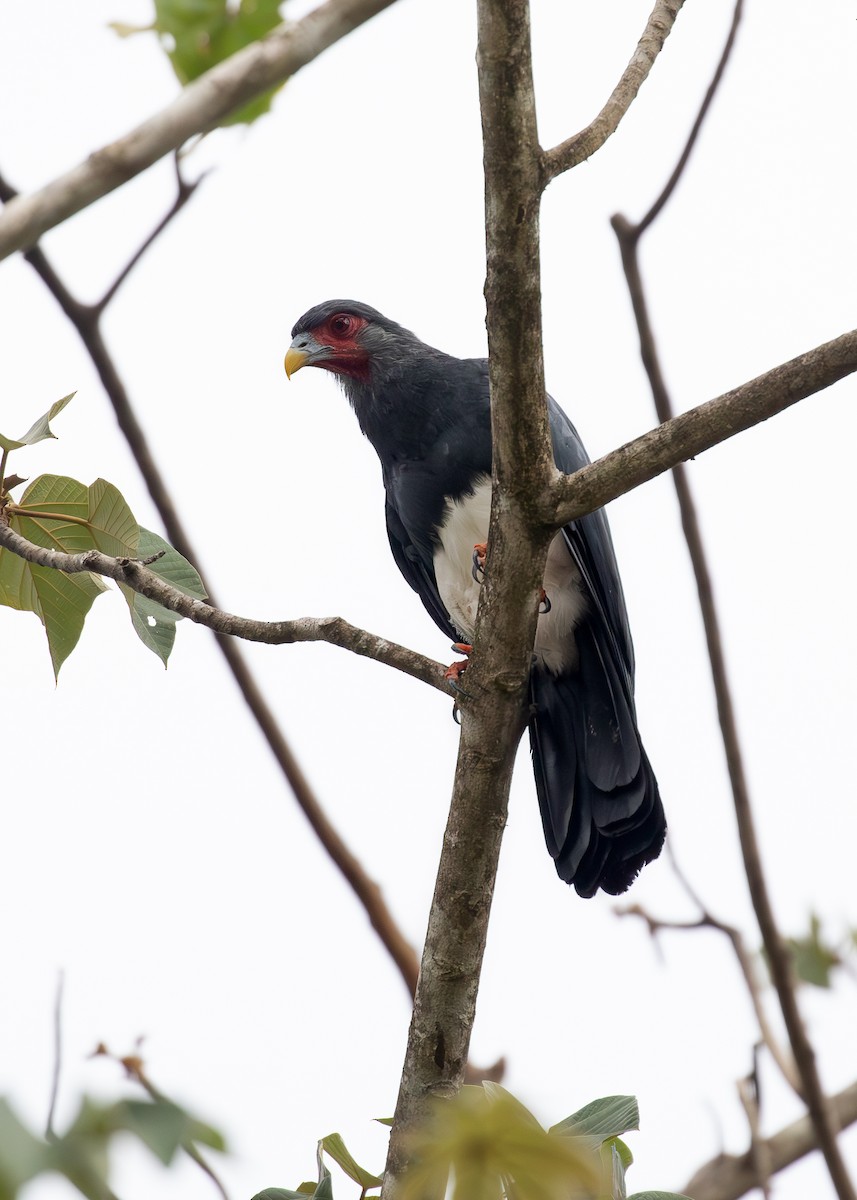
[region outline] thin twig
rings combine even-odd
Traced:
[[[808,1116],[804,1116],[763,1141],[755,1153],[751,1146],[743,1155],[720,1154],[698,1169],[692,1178],[679,1190],[695,1200],[737,1200],[762,1183],[757,1172],[756,1158],[759,1149],[763,1149],[767,1157],[770,1178],[819,1148],[813,1124]],[[830,1097],[830,1104],[837,1123],[844,1129],[857,1123],[857,1081]]]
[[[771,1158],[770,1151],[761,1134],[761,1100],[760,1095],[757,1057],[754,1050],[754,1068],[751,1075],[739,1081],[737,1087],[740,1102],[747,1118],[750,1135],[750,1154],[752,1155],[757,1182],[757,1187],[761,1190],[764,1200],[770,1200]]]
[[[696,580],[706,637],[746,876],[770,969],[800,1077],[801,1088],[818,1142],[839,1200],[857,1200],[857,1194],[850,1179],[837,1141],[835,1120],[818,1075],[814,1051],[798,1008],[790,950],[778,931],[763,869],[744,766],[710,573],[698,519],[683,466],[673,472],[685,535]],[[641,353],[660,421],[672,423],[673,408],[663,376],[642,283],[638,255],[641,234],[663,210],[684,169],[734,45],[742,0],[737,0],[727,43],[678,165],[662,193],[639,227],[618,214],[611,220],[618,239],[640,339]]]
[[[118,274],[99,301],[91,306],[96,317],[102,314],[144,254],[183,208],[209,173],[205,171],[193,182],[185,180],[181,168],[181,152],[177,150],[173,154],[176,179],[176,197],[172,205],[161,220],[141,244]]]
[[[54,1004],[53,1022],[54,1038],[54,1062],[45,1136],[47,1141],[56,1141],[56,1134],[54,1128],[54,1123],[59,1094],[62,1060],[62,1010],[64,983],[64,974],[62,970],[58,973]]]
[[[669,200],[687,165],[712,102],[724,75],[726,67],[731,56],[743,12],[743,0],[736,0],[729,32],[716,68],[685,145],[673,171],[662,191],[643,218],[636,224],[635,235],[638,241],[646,230],[657,218]]]
[[[587,127],[552,149],[544,152],[542,159],[545,183],[589,158],[599,149],[616,130],[645,81],[675,22],[684,0],[657,0],[634,54],[611,95],[599,114]]]
[[[668,920],[655,917],[639,904],[616,906],[615,911],[619,917],[636,916],[644,920],[651,936],[655,937],[662,930],[684,932],[707,928],[720,932],[730,941],[744,979],[758,1025],[761,1038],[788,1083],[798,1095],[802,1096],[801,1082],[794,1061],[780,1044],[769,1022],[762,997],[762,991],[757,978],[752,955],[747,949],[740,930],[718,919],[700,905],[701,915],[693,921]]]

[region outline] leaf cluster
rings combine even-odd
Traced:
[[[451,1176],[451,1200],[689,1200],[672,1192],[648,1191],[627,1195],[624,1175],[634,1158],[620,1135],[639,1126],[638,1104],[633,1096],[607,1096],[594,1101],[545,1131],[528,1109],[500,1085],[486,1082],[481,1087],[465,1086],[455,1098],[438,1102],[431,1124],[410,1137],[412,1164],[402,1182],[403,1200],[422,1200],[426,1196],[444,1195]],[[254,1196],[253,1200],[333,1200],[333,1182],[323,1157],[326,1152],[361,1189],[360,1200],[381,1186],[382,1179],[358,1165],[337,1133],[318,1142],[318,1181],[301,1183],[297,1189],[268,1188]]]
[[[43,475],[33,480],[16,502],[10,492],[27,481],[4,475],[10,452],[54,436],[49,423],[68,404],[74,393],[56,402],[19,440],[0,435],[0,519],[29,541],[46,549],[76,554],[94,549],[115,557],[155,559],[150,568],[168,583],[193,596],[205,599],[201,579],[191,564],[161,537],[138,524],[123,496],[114,485],[100,478],[88,486],[76,480],[58,475]],[[0,547],[0,605],[36,613],[45,628],[55,676],[78,641],[93,600],[108,588],[100,577],[88,572],[68,574],[27,561]],[[174,644],[178,615],[120,584],[134,629],[143,644],[166,664]]]
[[[77,1114],[67,1131],[61,1136],[39,1137],[24,1125],[6,1099],[0,1097],[0,1200],[15,1200],[22,1188],[38,1176],[49,1172],[64,1176],[87,1200],[102,1200],[110,1194],[108,1183],[108,1158],[111,1141],[118,1134],[129,1134],[136,1138],[164,1165],[170,1165],[179,1149],[201,1144],[220,1151],[225,1149],[224,1139],[214,1128],[200,1121],[172,1102],[164,1100],[125,1100],[102,1106],[84,1097]]]

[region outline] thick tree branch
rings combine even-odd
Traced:
[[[737,1200],[761,1184],[751,1148],[743,1155],[720,1154],[698,1170],[681,1191],[697,1200]],[[762,1142],[771,1174],[776,1174],[818,1148],[815,1132],[809,1116],[803,1117]],[[829,1098],[832,1114],[841,1129],[857,1123],[857,1081]]]
[[[629,63],[611,95],[599,114],[587,127],[542,155],[545,183],[591,157],[616,130],[646,79],[674,24],[684,0],[657,0],[642,36]]]
[[[454,788],[430,918],[382,1192],[384,1200],[398,1198],[409,1157],[409,1132],[427,1119],[433,1098],[452,1095],[461,1084],[469,1045],[515,753],[525,722],[525,699],[538,606],[537,598],[550,534],[533,517],[531,491],[552,478],[542,362],[538,243],[538,211],[541,183],[532,81],[527,0],[479,0],[477,55],[484,144],[487,256],[486,294],[491,372],[494,493],[489,534],[491,562],[479,606],[475,635],[478,653],[468,669],[466,687],[472,698],[462,703],[462,731]]]
[[[554,529],[601,506],[675,466],[777,414],[857,371],[857,330],[852,330],[799,356],[714,399],[677,416],[571,475],[557,477],[543,505],[543,520]]]
[[[328,0],[297,22],[284,24],[260,41],[248,46],[185,87],[175,101],[123,137],[90,155],[85,161],[30,196],[16,198],[0,214],[0,259],[33,244],[46,232],[134,177],[195,135],[215,127],[232,112],[294,74],[338,40],[392,4],[394,0]]]

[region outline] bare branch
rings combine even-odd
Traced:
[[[544,152],[542,160],[546,183],[591,157],[616,130],[646,79],[674,24],[684,0],[656,0],[655,6],[629,64],[600,113],[587,127],[552,149]]]
[[[49,1106],[46,1122],[45,1137],[47,1141],[55,1141],[57,1136],[54,1127],[54,1123],[59,1094],[62,1063],[62,1011],[64,984],[64,974],[61,970],[58,975],[54,1004],[54,1061]]]
[[[0,259],[35,243],[44,233],[134,177],[197,134],[214,128],[229,114],[297,72],[334,43],[389,6],[394,0],[328,0],[298,21],[282,25],[260,41],[248,46],[185,87],[175,101],[120,139],[93,153],[82,163],[32,195],[12,200],[0,215]]]
[[[706,117],[723,77],[734,46],[743,12],[743,0],[736,0],[729,32],[721,56],[692,127],[685,146],[674,169],[662,191],[643,218],[634,228],[634,236],[638,240],[649,226],[655,221],[671,197],[686,167]]]
[[[377,883],[367,873],[325,813],[276,718],[233,637],[216,635],[217,644],[247,705],[308,822],[325,849],[362,904],[373,928],[395,963],[411,996],[415,991],[419,965],[416,952],[399,929]],[[199,558],[191,543],[111,355],[101,333],[100,318],[107,303],[143,253],[185,203],[197,185],[183,185],[178,159],[176,165],[179,189],[176,202],[97,305],[83,305],[72,296],[38,244],[23,255],[48,288],[77,331],[93,363],[163,523],[169,541],[190,561],[199,566]],[[0,198],[6,200],[16,193],[0,175]],[[212,590],[206,585],[209,597],[213,604]]]
[[[180,153],[176,150],[174,157],[177,190],[175,200],[164,216],[141,244],[116,277],[98,302],[92,306],[95,314],[101,316],[118,291],[145,253],[184,207],[202,182],[208,172],[204,172],[192,182],[186,180],[182,173]]]
[[[680,464],[673,472],[685,535],[697,583],[746,877],[799,1077],[799,1091],[807,1105],[813,1129],[839,1200],[857,1200],[836,1136],[836,1123],[817,1070],[815,1055],[798,1007],[791,954],[778,929],[764,873],[743,760],[710,573],[695,508],[685,470]],[[731,53],[741,15],[742,0],[736,0],[730,31],[717,68],[705,96],[683,152],[665,188],[638,227],[619,215],[613,218],[638,327],[643,361],[649,378],[659,419],[667,422],[674,412],[660,366],[639,268],[638,253],[640,238],[666,205],[685,168]],[[794,394],[795,381],[778,381],[786,398]],[[768,1164],[768,1158],[754,1142],[755,1162]],[[761,1171],[761,1185],[766,1188],[769,1170]],[[793,359],[780,373],[799,362]],[[795,1084],[790,1070],[785,1077]],[[732,939],[740,960],[739,945]],[[819,369],[817,362],[808,374]]]
[[[630,904],[615,907],[617,916],[636,916],[645,921],[650,934],[653,938],[662,930],[687,932],[704,928],[711,928],[725,935],[731,943],[745,982],[759,1027],[762,1040],[787,1081],[798,1095],[802,1095],[801,1083],[794,1062],[779,1044],[767,1017],[762,997],[762,991],[757,978],[752,955],[747,949],[740,930],[720,920],[703,908],[700,917],[692,921],[672,921],[655,917],[639,904]]]
[[[559,476],[545,500],[543,518],[554,529],[603,505],[680,463],[775,415],[857,371],[857,329],[816,347],[724,394],[678,416],[585,467],[572,476]]]
[[[754,1161],[754,1154],[752,1148],[742,1155],[720,1154],[698,1170],[681,1191],[697,1200],[737,1200],[753,1189],[762,1185]],[[791,1124],[761,1143],[767,1158],[771,1175],[778,1173],[818,1148],[813,1125],[808,1115]],[[857,1081],[842,1091],[830,1097],[830,1106],[837,1123],[843,1129],[857,1122]]]
[[[166,608],[221,634],[229,634],[250,641],[278,645],[300,642],[327,642],[392,667],[449,695],[453,694],[442,665],[416,652],[349,624],[341,618],[300,618],[289,621],[265,621],[249,619],[228,613],[178,590],[135,560],[114,558],[93,549],[74,555],[38,546],[25,539],[0,520],[0,545],[30,562],[72,574],[91,572],[122,583]]]
[[[760,1102],[757,1073],[755,1067],[753,1073],[748,1077],[738,1081],[738,1095],[748,1121],[750,1136],[750,1153],[753,1160],[755,1175],[764,1200],[771,1200],[770,1180],[772,1175],[769,1148],[761,1134],[761,1123]]]

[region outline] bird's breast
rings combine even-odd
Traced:
[[[483,475],[478,478],[471,492],[456,499],[446,498],[442,519],[436,535],[437,541],[433,563],[439,594],[459,634],[468,641],[472,640],[479,596],[480,584],[473,578],[473,560],[474,546],[487,540],[491,501],[491,482],[489,477]]]
[[[439,594],[452,621],[462,638],[472,641],[481,584],[473,576],[474,545],[487,541],[491,500],[491,480],[483,474],[476,482],[471,492],[455,499],[446,498],[442,520],[437,530],[433,564]],[[573,670],[578,665],[574,631],[587,607],[580,574],[571,556],[562,534],[557,534],[549,548],[543,585],[550,604],[550,610],[539,617],[534,651],[537,659],[548,669],[557,673]],[[490,546],[487,558],[487,571],[491,569]]]

